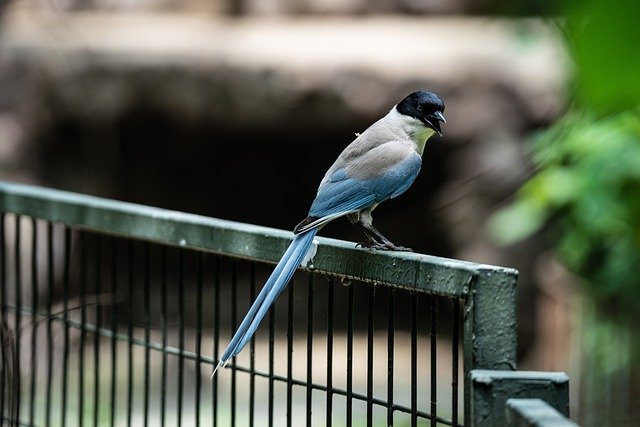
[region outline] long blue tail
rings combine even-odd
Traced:
[[[314,228],[296,236],[275,268],[257,297],[228,345],[212,374],[212,378],[220,367],[224,367],[232,357],[238,354],[251,339],[269,309],[290,281],[296,269],[301,263],[311,246],[318,229]]]

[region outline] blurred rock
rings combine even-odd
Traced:
[[[326,107],[344,109],[311,116],[315,120],[352,120],[358,116],[375,117],[412,87],[432,87],[448,99],[448,115],[457,125],[447,130],[448,136],[465,139],[501,124],[520,128],[547,121],[556,115],[562,106],[563,62],[552,32],[536,22],[454,19],[403,19],[399,18],[282,20],[278,19],[211,20],[199,16],[83,14],[16,14],[9,19],[3,36],[2,53],[13,65],[5,68],[4,73],[26,66],[37,71],[31,72],[29,86],[52,92],[51,102],[63,101],[68,107],[64,113],[72,115],[88,114],[99,120],[101,113],[110,117],[139,102],[146,84],[153,86],[153,91],[144,94],[152,102],[191,118],[242,122],[248,117],[264,125],[279,126],[273,122],[297,113],[308,120],[310,110],[295,109],[300,102],[307,108],[317,102],[312,99],[317,93]]]
[[[48,7],[57,11],[103,11],[124,13],[135,12],[153,13],[158,12],[176,12],[180,13],[197,11],[222,15],[253,15],[257,16],[274,15],[348,15],[397,14],[427,15],[458,14],[467,13],[489,15],[498,12],[504,12],[502,5],[484,1],[472,0],[57,0],[53,3],[42,2],[41,0],[20,0],[20,5],[32,8]],[[533,5],[523,4],[516,8],[524,15],[531,15],[536,9]],[[0,1],[0,11],[5,3],[11,0]]]
[[[345,135],[333,143],[340,147],[410,91],[420,88],[436,90],[447,102],[446,146],[434,145],[431,156],[445,156],[447,167],[435,179],[451,189],[436,198],[430,189],[431,200],[447,206],[461,195],[457,182],[473,182],[470,198],[490,200],[488,211],[521,181],[526,172],[521,140],[532,128],[551,121],[563,108],[564,61],[553,32],[537,21],[504,21],[484,19],[412,19],[395,17],[358,19],[212,19],[198,15],[73,13],[64,14],[18,9],[7,16],[1,42],[1,109],[10,113],[19,126],[22,143],[35,154],[56,141],[43,142],[42,137],[60,130],[59,125],[80,128],[83,136],[106,135],[135,112],[165,117],[192,129],[212,128],[231,137],[263,134],[287,144],[313,134],[316,141]]]

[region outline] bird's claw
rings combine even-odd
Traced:
[[[399,246],[390,243],[384,244],[373,242],[360,242],[356,244],[356,247],[361,247],[367,249],[390,251],[409,252],[413,252],[413,249],[407,247]]]

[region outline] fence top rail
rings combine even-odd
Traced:
[[[193,249],[209,251],[218,254],[265,262],[277,262],[285,251],[293,236],[291,232],[142,205],[30,185],[0,182],[0,211],[33,217],[64,224],[71,227]],[[302,267],[307,270],[372,283],[379,283],[449,296],[464,298],[472,283],[479,274],[494,275],[498,278],[515,278],[518,272],[513,269],[413,253],[385,252],[356,248],[354,243],[340,240],[318,237]]]

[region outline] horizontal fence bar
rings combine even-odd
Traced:
[[[507,422],[509,426],[524,427],[546,426],[553,427],[576,427],[578,424],[566,417],[542,399],[535,398],[531,399],[517,399],[513,398],[507,400],[506,404],[507,408]]]
[[[29,185],[0,182],[0,210],[65,224],[72,227],[194,249],[198,249],[235,257],[274,263],[278,261],[292,240],[292,233],[276,229],[223,220],[147,206]],[[392,253],[358,248],[351,242],[318,237],[304,266],[305,270],[366,282],[384,283],[391,286],[426,291],[446,296],[459,298],[466,296],[470,286],[480,272],[514,276],[518,273],[512,269],[412,253]]]

